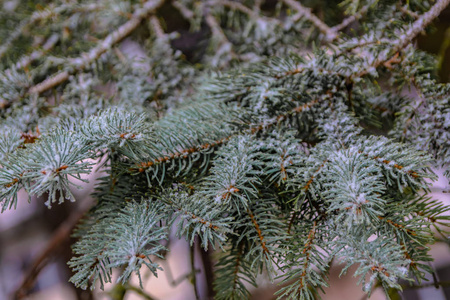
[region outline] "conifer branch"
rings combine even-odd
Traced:
[[[250,294],[245,284],[247,283],[256,287],[256,281],[248,261],[245,259],[245,243],[240,242],[220,257],[216,266],[216,272],[219,276],[216,277],[214,284],[214,289],[216,293],[216,298],[220,300],[233,299],[237,300],[240,299],[245,299],[249,298]]]
[[[52,34],[47,40],[42,47],[42,50],[36,50],[32,52],[29,56],[25,56],[20,59],[14,66],[14,68],[19,69],[26,69],[32,62],[37,60],[39,59],[49,52],[58,42],[60,38],[58,34]],[[9,71],[4,71],[7,72]]]
[[[265,258],[268,260],[270,254],[268,248],[266,247],[266,243],[265,241],[258,223],[255,218],[250,209],[247,209],[247,212],[253,224],[258,236],[260,243],[261,247],[262,247]]]
[[[317,292],[317,288],[321,289],[327,285],[323,278],[327,271],[325,266],[327,263],[325,257],[327,250],[323,248],[321,254],[317,237],[319,224],[315,221],[311,224],[308,224],[309,231],[305,233],[306,237],[294,237],[295,243],[290,245],[296,249],[292,255],[288,256],[288,265],[295,265],[296,267],[286,271],[284,275],[278,277],[284,277],[281,283],[285,285],[285,286],[275,293],[279,297],[276,299],[313,299]],[[317,267],[318,271],[312,270],[313,267]]]
[[[142,162],[138,164],[139,168],[137,169],[139,172],[143,172],[147,169],[159,164],[166,163],[174,159],[181,158],[188,158],[190,155],[198,153],[202,151],[207,151],[222,145],[231,139],[231,136],[229,136],[218,140],[203,144],[199,146],[196,146],[171,153],[166,154],[163,156],[156,158],[154,161]]]
[[[256,12],[243,4],[242,3],[224,0],[220,0],[216,2],[213,3],[217,4],[222,5],[229,8],[240,11],[252,17],[258,17],[258,16],[257,12]]]
[[[415,12],[412,11],[407,8],[407,4],[406,6],[403,6],[399,5],[399,10],[408,15],[416,19],[420,18],[420,15]]]
[[[404,166],[398,164],[393,161],[387,159],[383,159],[383,157],[377,156],[370,156],[369,154],[362,152],[364,151],[359,151],[359,153],[360,153],[371,159],[372,159],[378,163],[381,164],[388,166],[391,166],[396,169],[403,172]],[[415,178],[418,178],[419,176],[416,171],[412,170],[407,170],[405,173]]]
[[[435,4],[426,12],[417,19],[402,36],[399,37],[398,42],[394,48],[393,53],[397,52],[404,48],[420,33],[435,19],[439,16],[442,11],[450,4],[450,0],[437,0]]]
[[[175,159],[185,159],[195,154],[208,151],[214,148],[222,145],[228,142],[236,134],[233,134],[215,141],[184,149],[171,153],[167,153],[162,156],[155,158],[153,161],[139,162],[136,167],[130,169],[130,171],[134,171],[143,172],[156,165],[167,163]],[[314,99],[306,103],[296,107],[285,114],[278,115],[277,117],[259,124],[244,124],[250,128],[242,133],[254,135],[264,130],[266,130],[275,125],[286,120],[293,115],[299,114],[309,109],[321,101],[318,99]]]
[[[386,290],[402,288],[397,279],[424,279],[425,273],[432,273],[428,244],[448,235],[448,207],[425,196],[431,189],[427,180],[436,178],[430,167],[450,165],[448,141],[450,84],[436,84],[433,58],[409,44],[438,15],[450,0],[425,0],[412,14],[390,0],[344,1],[346,16],[334,27],[329,19],[320,19],[298,1],[278,0],[275,8],[260,1],[173,1],[159,10],[164,0],[132,2],[100,0],[101,10],[76,12],[78,5],[71,3],[56,16],[44,9],[45,21],[34,28],[22,16],[35,16],[20,0],[0,28],[0,38],[13,39],[0,63],[0,126],[0,201],[3,210],[16,207],[21,188],[31,196],[49,193],[47,205],[73,198],[71,177],[82,181],[91,171],[91,160],[103,159],[102,167],[107,173],[94,187],[95,205],[76,229],[75,257],[68,264],[76,274],[70,279],[76,286],[93,288],[98,281],[101,288],[112,280],[113,269],[120,269],[118,288],[123,290],[134,273],[142,281],[140,270],[145,265],[155,277],[169,245],[159,243],[173,229],[193,247],[219,246],[224,251],[215,266],[206,259],[209,294],[221,299],[249,299],[247,283],[254,286],[259,273],[279,274],[284,286],[278,293],[279,297],[313,299],[326,284],[331,260],[340,259],[349,267],[356,264],[363,290],[370,293],[378,281]],[[400,91],[409,85],[416,88],[418,96],[402,97]],[[172,23],[172,11],[177,10],[188,22]],[[138,37],[118,47],[119,42],[135,31]],[[36,34],[36,40],[27,40],[17,54],[11,49]],[[56,28],[71,23],[62,34],[52,35]],[[57,94],[46,99],[38,95],[51,89]],[[354,21],[359,29],[344,34]],[[136,30],[145,21],[149,30]],[[316,40],[322,40],[322,48],[313,47]],[[323,7],[324,16],[330,15],[330,7]],[[103,55],[113,48],[117,55]],[[114,27],[110,34],[101,33]],[[49,5],[48,10],[60,9]]]
[[[315,220],[312,227],[313,228],[309,231],[306,243],[302,251],[302,252],[305,256],[305,257],[302,268],[303,270],[301,274],[300,273],[299,281],[298,294],[300,294],[302,290],[305,286],[305,277],[307,276],[307,272],[308,266],[310,262],[310,258],[311,254],[312,244],[315,238],[315,232],[317,224]]]
[[[358,20],[364,16],[369,9],[372,4],[370,3],[361,8],[359,11],[346,18],[340,23],[332,27],[331,28],[332,31],[336,32],[336,33],[341,31],[352,23]],[[337,37],[337,36],[333,39],[329,41],[331,41],[335,40]]]
[[[389,67],[392,63],[398,63],[402,61],[396,60],[397,53],[403,49],[412,42],[412,40],[426,28],[434,19],[438,17],[441,12],[450,4],[450,0],[437,0],[430,10],[421,15],[415,22],[410,25],[406,32],[399,36],[397,40],[390,42],[393,46],[389,54],[382,54],[374,61],[368,66],[360,72],[353,74],[349,78],[362,77],[369,73],[371,68],[376,68],[387,63]]]
[[[309,179],[306,183],[302,188],[302,191],[303,189],[306,193],[308,191],[310,187],[317,175],[322,169],[328,161],[328,159],[325,159],[320,166],[314,171],[313,175],[311,175]]]
[[[163,39],[165,36],[165,34],[160,22],[158,19],[159,18],[154,15],[151,15],[150,18],[150,23],[154,32],[158,39]]]
[[[239,279],[238,275],[243,253],[243,245],[241,242],[238,247],[238,249],[236,257],[235,267],[233,273],[233,295],[236,291],[237,285],[237,283]]]
[[[411,229],[405,228],[405,226],[401,224],[399,224],[393,221],[381,216],[378,216],[379,219],[384,221],[388,224],[396,228],[397,229],[401,230],[405,232],[410,235],[414,236],[417,235],[415,231]]]
[[[283,0],[284,3],[290,7],[294,9],[310,22],[322,32],[325,36],[325,40],[330,40],[330,41],[335,39],[337,35],[336,31],[335,31],[326,24],[311,12],[311,9],[305,7],[298,2],[293,0]]]
[[[94,11],[100,10],[104,6],[94,3],[90,3],[86,5],[81,5],[77,4],[67,3],[56,7],[51,4],[47,7],[45,9],[33,12],[31,16],[20,23],[20,25],[15,29],[13,33],[9,35],[8,39],[1,44],[0,49],[0,58],[7,52],[12,43],[22,35],[26,28],[40,21],[45,21],[49,19],[59,15],[67,11],[79,12]]]
[[[31,95],[35,93],[39,94],[60,84],[68,80],[70,74],[84,69],[85,68],[97,59],[104,53],[112,48],[116,44],[121,41],[135,30],[146,16],[153,12],[164,3],[164,0],[149,0],[144,3],[142,8],[139,9],[134,12],[132,18],[106,37],[95,47],[88,52],[84,53],[78,57],[70,60],[70,65],[73,71],[65,71],[55,74],[41,82],[33,86],[28,90]]]

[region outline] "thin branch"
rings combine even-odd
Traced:
[[[411,43],[413,39],[417,37],[433,20],[438,17],[443,10],[450,4],[450,0],[437,0],[436,4],[428,11],[420,16],[409,28],[407,31],[396,40],[393,40],[391,44],[396,46],[390,51],[391,55],[382,55],[364,70],[354,74],[350,78],[361,77],[368,74],[370,69],[379,67],[389,61],[396,56],[398,52],[405,48],[407,45]],[[401,61],[393,61],[390,63],[398,63]]]
[[[247,212],[254,226],[259,238],[262,249],[266,259],[269,259],[270,255],[270,254],[265,242],[264,237],[258,223],[257,222],[253,214],[250,209],[247,209]]]
[[[43,10],[36,11],[27,19],[22,21],[14,31],[9,35],[7,40],[4,41],[0,47],[0,58],[6,53],[11,45],[25,30],[28,26],[32,25],[37,22],[49,19],[59,15],[67,11],[81,12],[90,11],[95,11],[104,7],[96,3],[90,3],[85,5],[75,4],[63,4],[59,7],[55,7],[51,5]]]
[[[434,282],[418,285],[410,285],[406,284],[402,285],[402,288],[403,290],[408,289],[419,289],[431,287],[437,287],[435,286],[446,288],[446,287],[450,287],[450,281],[440,281],[438,282]]]
[[[352,15],[344,19],[341,23],[331,27],[331,31],[332,30],[337,33],[345,28],[352,23],[358,20],[367,12],[371,5],[372,4],[368,4],[360,9],[359,11]],[[338,37],[337,36],[336,34],[336,38],[332,40],[334,40]]]
[[[184,149],[180,151],[175,151],[175,152],[166,154],[151,161],[137,163],[137,166],[129,169],[132,173],[134,171],[143,172],[147,169],[153,166],[168,162],[174,159],[179,158],[186,158],[190,155],[198,153],[201,151],[207,151],[211,149],[224,144],[237,134],[233,134],[223,138],[210,143],[202,144],[204,145],[194,146],[188,149]],[[306,103],[296,107],[284,114],[281,114],[269,121],[263,123],[257,124],[245,124],[251,127],[243,133],[250,134],[255,134],[265,129],[267,129],[285,120],[291,116],[299,114],[321,102],[319,99],[314,99]]]
[[[417,235],[415,231],[411,229],[404,227],[406,226],[395,222],[391,220],[386,218],[387,217],[378,216],[378,219],[383,220],[388,224],[393,227],[397,229],[405,232],[410,235],[415,236]]]
[[[305,7],[298,2],[294,0],[282,0],[284,3],[290,7],[295,10],[303,17],[309,21],[322,32],[325,36],[325,40],[327,41],[331,41],[336,39],[337,37],[337,33],[331,28],[311,12],[311,9]]]
[[[301,188],[306,192],[307,191],[311,185],[313,181],[317,175],[325,165],[328,161],[328,159],[325,159],[319,167],[318,167],[305,185],[305,186]]]
[[[211,250],[205,250],[201,248],[201,244],[200,243],[196,243],[198,246],[198,250],[200,253],[202,261],[204,273],[205,273],[205,278],[207,294],[208,299],[214,299],[216,294],[213,285],[215,277],[215,275],[213,269],[213,262],[211,258]]]
[[[302,273],[300,275],[298,280],[300,284],[298,289],[299,295],[301,290],[305,287],[305,280],[308,274],[308,272],[310,261],[311,253],[313,242],[315,238],[317,222],[315,220],[312,228],[309,232],[305,246],[303,249],[302,253],[305,254],[304,262],[302,267],[303,269]]]
[[[132,291],[136,293],[143,298],[147,300],[155,300],[150,295],[144,292],[141,288],[137,287],[127,284],[126,286],[125,284],[125,289],[128,290]]]
[[[153,15],[151,15],[150,18],[150,24],[154,33],[158,39],[163,39],[166,35],[159,20],[157,16]]]
[[[399,42],[395,48],[394,52],[397,52],[405,47],[420,33],[436,18],[437,18],[444,9],[450,4],[450,0],[437,0],[436,4],[428,11],[422,15],[412,25],[406,33],[399,38]]]
[[[36,50],[32,52],[29,56],[22,57],[14,66],[14,68],[19,69],[24,69],[28,67],[33,61],[37,60],[42,57],[47,53],[58,43],[59,39],[59,35],[57,34],[52,34],[44,44],[42,47],[42,50]]]
[[[189,247],[190,257],[191,270],[191,274],[193,275],[191,279],[191,283],[193,286],[195,296],[196,300],[199,300],[199,294],[197,286],[197,278],[195,270],[195,244],[193,247]],[[197,238],[195,242],[198,243],[198,242]]]
[[[241,264],[243,251],[243,245],[245,245],[241,242],[238,247],[239,247],[238,250],[236,257],[236,262],[233,274],[233,294],[234,294],[237,288],[239,279],[239,268]]]
[[[223,144],[229,140],[233,136],[229,136],[213,142],[204,144],[199,146],[195,146],[188,149],[184,149],[180,151],[177,151],[173,153],[167,154],[161,157],[157,158],[152,161],[138,163],[138,168],[131,168],[130,171],[136,170],[142,173],[147,169],[155,165],[168,162],[176,158],[187,158],[189,155],[197,153],[203,150],[208,150],[215,147]]]
[[[228,1],[226,0],[222,0],[218,2],[216,1],[212,2],[211,5],[217,5],[217,4],[221,5],[225,7],[231,8],[231,9],[240,11],[252,17],[259,16],[259,14],[255,11],[249,8],[243,4],[239,2]]]
[[[362,154],[366,157],[374,160],[380,164],[388,165],[392,162],[389,160],[381,158],[383,157],[377,156],[371,156],[368,154],[360,150],[358,153]],[[400,165],[395,163],[391,166],[398,170],[402,172],[415,178],[417,178],[419,177],[418,173],[412,170],[404,171],[404,166]]]
[[[294,211],[291,216],[289,223],[287,232],[289,236],[291,234],[291,230],[294,222],[297,217],[299,211]]]
[[[190,20],[194,18],[195,16],[194,12],[192,11],[188,8],[182,3],[176,0],[172,2],[172,4],[181,14],[186,20]]]
[[[420,15],[415,12],[412,11],[408,9],[407,8],[406,4],[405,6],[403,6],[399,5],[399,10],[404,13],[416,19],[420,18]]]
[[[231,50],[230,53],[233,58],[237,56],[236,55],[232,49],[232,44],[228,39],[216,19],[212,14],[208,13],[207,13],[205,17],[205,20],[207,24],[210,28],[214,37],[218,40],[220,44],[225,45],[229,45]]]
[[[160,263],[164,270],[164,273],[168,282],[168,284],[172,287],[176,287],[181,283],[190,278],[196,274],[200,272],[200,270],[199,269],[195,269],[193,273],[191,270],[191,272],[181,275],[176,279],[173,278],[173,276],[170,265],[169,264],[166,260],[161,260]]]
[[[164,0],[151,0],[144,3],[143,7],[135,11],[131,19],[110,34],[95,47],[88,52],[83,53],[77,58],[70,60],[70,66],[74,69],[71,71],[65,71],[55,74],[29,89],[30,94],[36,93],[39,94],[58,85],[67,80],[72,73],[82,70],[96,60],[104,53],[110,49],[116,44],[132,33],[137,28],[144,18],[146,18],[149,14],[153,12],[164,3]]]
[[[398,59],[398,52],[404,48],[421,32],[450,4],[450,0],[438,0],[434,6],[427,12],[420,16],[420,18],[413,23],[407,31],[396,40],[386,40],[382,41],[395,46],[389,51],[389,55],[385,53],[380,54],[377,59],[362,68],[362,70],[348,75],[334,72],[335,75],[347,77],[349,81],[354,79],[352,78],[357,78],[362,77],[370,73],[373,69],[383,65],[387,67],[392,67],[393,64],[397,64],[402,61]],[[280,79],[289,76],[301,73],[306,69],[297,67],[296,69],[274,77]],[[289,3],[293,6],[298,6],[299,9],[309,13],[309,16],[312,16],[319,21],[323,23],[317,17],[313,16],[309,10],[293,0],[282,0],[286,3]],[[324,32],[334,31],[328,27],[328,29],[322,28]],[[320,72],[325,72],[334,73],[324,69],[319,69]]]
[[[70,237],[70,233],[79,221],[84,215],[88,209],[86,208],[82,208],[72,214],[67,220],[63,222],[53,235],[53,236],[47,244],[46,248],[35,259],[28,270],[21,284],[14,294],[14,299],[21,299],[25,298],[30,290],[32,289],[39,274],[43,269],[50,261],[52,256],[53,258],[56,251],[57,252],[66,240]]]
[[[63,72],[58,73],[48,78],[42,82],[30,88],[29,91],[30,94],[35,94],[33,93],[39,94],[60,84],[68,80],[70,75],[71,74],[67,71],[63,71]]]

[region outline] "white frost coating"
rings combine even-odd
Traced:
[[[408,275],[409,271],[408,272],[408,268],[401,266],[403,267],[399,267],[399,269],[400,273],[404,276]]]
[[[359,194],[356,198],[357,203],[361,204],[365,204],[367,201],[365,197],[366,196],[365,193],[360,193],[362,194]]]

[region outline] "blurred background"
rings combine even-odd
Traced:
[[[196,284],[200,299],[206,299],[207,280],[212,276],[204,267],[205,255],[198,249],[194,249],[194,273],[191,269],[189,246],[186,241],[171,237],[170,248],[166,261],[161,263],[165,271],[160,273],[160,277],[156,278],[148,275],[143,292],[139,288],[139,282],[135,277],[124,296],[124,288],[110,284],[106,286],[104,292],[97,288],[94,292],[77,289],[68,281],[72,273],[65,263],[72,257],[70,245],[74,242],[69,236],[70,231],[83,212],[89,208],[93,201],[88,193],[100,174],[98,173],[89,178],[90,183],[81,190],[72,191],[78,200],[74,203],[66,202],[60,205],[56,205],[50,210],[44,205],[45,197],[33,198],[28,204],[27,195],[23,194],[16,210],[7,211],[0,215],[0,299],[72,300],[91,299],[152,299],[195,299],[193,284]],[[417,43],[419,48],[436,55],[440,77],[443,82],[450,82],[450,9],[448,8],[440,17],[429,35],[418,37]],[[419,299],[450,299],[450,286],[436,289],[433,284],[433,280],[450,282],[450,253],[448,245],[444,243],[438,243],[432,246],[431,252],[435,261],[431,264],[436,271],[436,278],[430,278],[429,287],[418,289],[406,289],[402,295],[403,299],[412,300]],[[326,289],[322,299],[335,299],[358,300],[367,297],[356,284],[356,279],[349,275],[339,276],[342,267],[337,263],[331,267],[330,280],[330,287]],[[442,175],[442,170],[435,170],[440,177],[439,181],[433,183],[432,196],[450,206],[450,194],[443,191],[449,190],[448,182]],[[271,283],[262,276],[259,280],[259,288],[252,290],[253,299],[274,299],[273,293],[277,288],[276,283]],[[184,35],[173,42],[181,44],[195,43],[195,34],[188,36]],[[384,293],[379,287],[373,294],[371,299],[385,299]],[[0,9],[8,9],[9,1],[0,1]],[[21,288],[28,289],[27,295],[21,293]]]

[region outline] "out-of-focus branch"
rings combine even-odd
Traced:
[[[220,41],[224,43],[230,43],[228,39],[222,30],[219,24],[215,18],[212,14],[208,13],[207,15],[206,13],[205,19],[207,24],[210,28],[212,32],[213,36],[214,36]]]
[[[154,33],[157,37],[157,38],[162,39],[166,35],[163,29],[162,28],[160,21],[159,21],[157,16],[153,15],[150,18],[150,24]]]
[[[370,7],[370,4],[361,8],[359,11],[352,15],[344,19],[341,23],[334,26],[330,29],[337,33],[345,28],[352,23],[360,19],[367,12]],[[337,36],[337,34],[335,38],[336,40]]]
[[[82,208],[73,213],[67,220],[63,222],[60,226],[55,232],[50,240],[47,244],[45,248],[35,259],[28,270],[21,284],[14,294],[14,299],[23,299],[27,296],[28,292],[32,289],[39,274],[42,270],[51,260],[51,259],[69,237],[71,232],[76,225],[84,215],[87,212],[88,208]]]
[[[431,9],[420,16],[409,28],[404,34],[400,35],[398,39],[391,42],[392,45],[394,45],[392,50],[390,51],[390,55],[380,55],[380,57],[368,66],[363,71],[356,73],[351,76],[353,78],[357,77],[361,77],[369,73],[369,69],[376,68],[384,64],[392,65],[401,62],[397,58],[399,52],[412,42],[412,40],[420,34],[434,19],[438,17],[443,10],[450,4],[450,0],[438,0],[435,4]]]
[[[430,10],[426,12],[417,19],[408,30],[405,34],[399,37],[399,42],[396,47],[396,52],[402,49],[406,46],[421,32],[436,18],[437,18],[444,9],[450,4],[450,0],[437,0],[435,5],[432,6]]]
[[[305,7],[298,2],[294,0],[283,0],[284,3],[299,13],[301,17],[303,17],[309,21],[322,32],[325,36],[325,40],[327,41],[331,41],[336,39],[337,37],[337,32],[335,31],[326,24],[315,15],[313,14],[309,8]]]
[[[164,3],[164,0],[152,0],[144,3],[143,7],[135,11],[131,19],[110,34],[95,47],[88,52],[84,53],[77,58],[71,59],[68,64],[72,67],[72,71],[63,71],[53,75],[45,80],[29,89],[29,93],[35,93],[39,94],[58,85],[67,80],[71,74],[81,70],[96,60],[103,54],[134,31],[139,25],[143,19],[153,12]]]
[[[60,38],[58,34],[52,34],[47,40],[44,45],[43,45],[41,50],[36,50],[32,52],[29,56],[25,56],[20,59],[14,66],[16,69],[23,69],[29,66],[33,61],[37,60],[42,57],[56,45]]]
[[[257,12],[242,4],[242,3],[224,0],[219,1],[221,2],[214,1],[214,2],[210,4],[216,4],[221,5],[225,7],[231,8],[231,9],[240,11],[250,16],[254,17],[258,15],[258,13]]]
[[[175,1],[172,2],[172,4],[181,14],[186,20],[190,20],[190,19],[194,18],[195,14],[188,8],[183,4],[180,2],[175,0]]]
[[[403,6],[399,5],[399,10],[404,13],[416,19],[417,19],[421,16],[415,12],[412,11]]]
[[[67,11],[93,11],[101,9],[103,6],[95,3],[91,3],[86,5],[82,5],[69,3],[67,4],[62,4],[61,6],[55,7],[51,5],[43,10],[36,11],[27,19],[21,22],[19,25],[9,37],[4,41],[0,47],[0,58],[7,52],[10,46],[24,31],[28,27],[37,22],[45,20],[54,17],[63,13]]]

